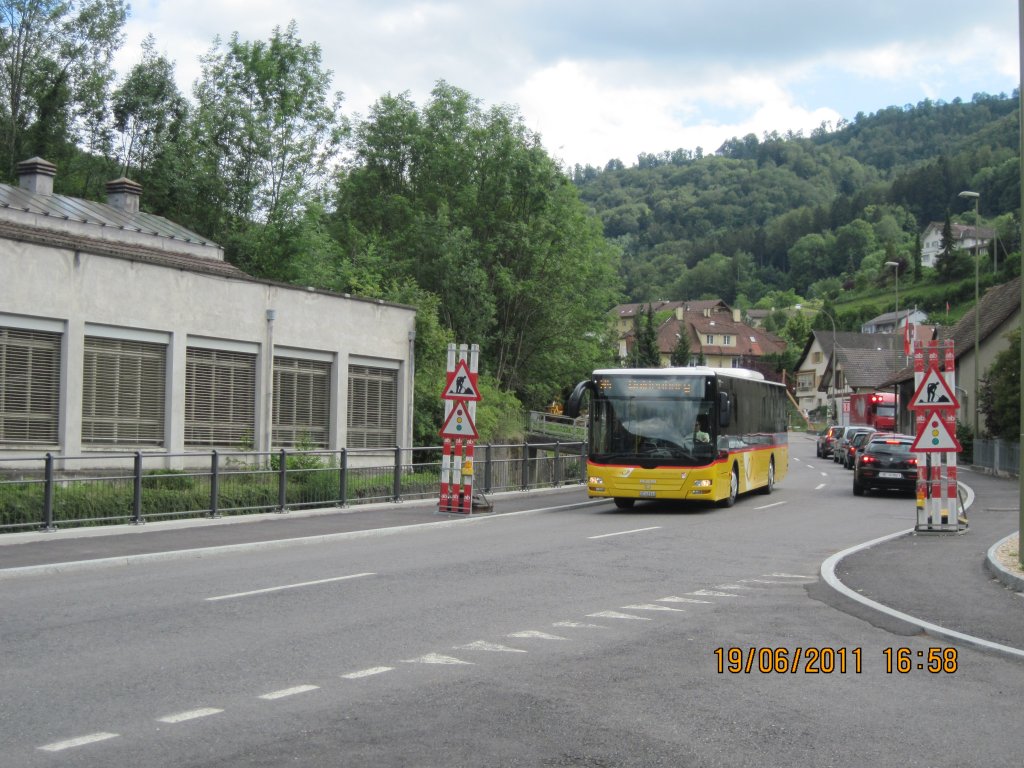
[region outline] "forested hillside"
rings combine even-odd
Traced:
[[[174,65],[149,37],[134,68],[119,77],[110,64],[123,41],[125,0],[88,0],[78,3],[0,0],[0,174],[11,183],[17,162],[38,155],[58,165],[56,193],[103,200],[105,182],[125,174],[142,185],[142,208],[185,225],[223,246],[228,259],[257,277],[411,304],[418,308],[416,430],[422,442],[436,440],[446,345],[450,340],[481,345],[485,406],[477,419],[484,437],[504,431],[501,419],[521,406],[541,408],[594,368],[614,363],[615,338],[607,311],[621,301],[715,297],[741,307],[780,298],[829,300],[886,287],[885,261],[900,261],[901,286],[957,279],[972,269],[969,261],[950,256],[937,277],[916,269],[917,235],[929,220],[972,221],[974,210],[956,195],[964,188],[979,191],[982,220],[1002,233],[1001,271],[1018,269],[1016,212],[1019,198],[1017,101],[1002,95],[887,109],[803,136],[748,136],[729,140],[712,156],[681,149],[594,168],[565,169],[543,149],[542,138],[527,128],[514,105],[487,106],[456,86],[440,81],[424,104],[414,104],[407,94],[382,94],[366,116],[347,114],[317,45],[304,43],[295,25],[274,29],[266,40],[217,39],[201,60],[202,72],[188,95],[176,86]]]
[[[829,129],[825,126],[806,138],[798,135],[733,138],[709,157],[682,150],[641,156],[632,168],[612,160],[604,170],[577,166],[572,173],[582,197],[604,221],[605,234],[621,247],[625,294],[630,301],[716,296],[740,305],[751,305],[772,291],[791,291],[806,298],[837,298],[842,289],[869,289],[884,279],[884,261],[901,261],[908,278],[913,278],[918,235],[927,223],[952,218],[973,224],[973,206],[957,197],[962,190],[979,191],[983,224],[999,227],[1003,254],[1019,250],[1018,229],[1013,216],[1019,206],[1018,103],[1015,97],[978,95],[971,101],[887,108]]]

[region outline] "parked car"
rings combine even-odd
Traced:
[[[823,432],[819,437],[817,443],[817,456],[820,458],[827,458],[832,456],[836,442],[842,435],[846,427],[839,425],[833,425]]]
[[[908,435],[891,434],[872,437],[858,453],[854,470],[853,487],[853,495],[864,495],[872,490],[894,490],[915,493],[918,471],[917,459],[911,450],[915,437]]]
[[[875,428],[867,427],[852,427],[844,435],[842,452],[838,460],[846,469],[854,469],[853,458],[856,453],[856,445],[859,439],[861,445],[863,445],[865,439],[871,436],[879,433]]]
[[[848,425],[841,436],[835,444],[833,452],[833,461],[836,463],[844,463],[846,452],[846,448],[849,441],[854,435],[860,431],[877,431],[872,427],[862,424],[860,425]]]

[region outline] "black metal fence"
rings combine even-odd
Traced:
[[[286,512],[299,509],[438,498],[442,448],[395,448],[391,451],[368,450],[247,452],[131,453],[78,456],[52,455],[0,460],[0,533],[22,530],[129,523],[191,517],[215,517],[261,512]],[[476,445],[474,490],[487,493],[583,483],[586,464],[583,442],[557,442],[538,444]],[[166,469],[173,464],[186,469]]]

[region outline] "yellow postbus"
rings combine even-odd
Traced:
[[[738,495],[755,490],[769,494],[788,471],[787,397],[784,385],[766,380],[760,373],[743,369],[717,369],[699,366],[655,369],[602,369],[577,385],[566,404],[566,415],[577,417],[585,408],[588,412],[588,496],[613,499],[618,508],[631,508],[637,499],[711,501],[727,507],[734,504]]]

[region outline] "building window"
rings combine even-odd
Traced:
[[[330,420],[330,392],[331,362],[285,357],[274,357],[273,413],[272,442],[278,447],[296,447],[329,448]]]
[[[386,369],[352,364],[349,368],[348,387],[348,414],[347,447],[352,448],[393,448],[397,441],[398,407],[398,370]]]
[[[252,447],[255,439],[255,414],[256,354],[213,349],[189,347],[186,353],[186,372],[184,442],[186,446],[195,447],[223,446]]]
[[[821,363],[822,359],[822,352],[818,351],[812,352],[811,359],[812,363],[817,364]]]
[[[141,341],[85,336],[82,412],[82,444],[90,446],[163,446],[164,440],[166,344]]]
[[[727,334],[723,336],[723,340],[722,342],[723,346],[731,346],[732,344],[732,336]]]
[[[800,373],[798,376],[798,390],[805,391],[813,389],[814,383],[814,373]]]
[[[0,328],[0,440],[4,443],[20,443],[54,445],[58,440],[61,337],[60,333],[9,328]]]
[[[714,335],[712,334],[707,334],[705,339],[705,343],[708,345],[713,345],[714,343]]]

